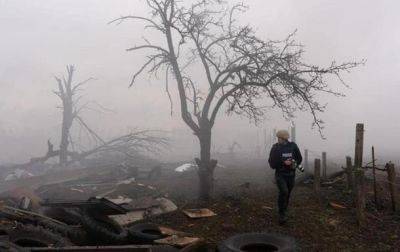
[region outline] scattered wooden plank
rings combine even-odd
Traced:
[[[330,202],[329,204],[332,208],[340,210],[347,209],[347,207],[343,205],[333,202]]]
[[[201,209],[187,209],[182,211],[189,217],[194,219],[201,218],[206,218],[216,216],[216,212],[215,214],[212,210],[205,208]]]
[[[175,235],[162,239],[158,240],[155,241],[156,244],[170,245],[171,246],[178,247],[182,248],[199,242],[201,241],[201,239],[196,237],[182,237]]]
[[[115,221],[122,226],[126,226],[135,222],[145,219],[146,217],[159,215],[175,211],[178,209],[176,205],[170,200],[165,198],[159,198],[155,200],[159,202],[158,206],[152,207],[145,209],[133,210],[125,214],[117,215],[111,215],[110,218],[111,218]]]
[[[161,226],[159,228],[162,234],[168,236],[172,236],[174,235],[183,237],[181,236],[188,236],[188,234],[184,232],[175,230],[167,227]]]

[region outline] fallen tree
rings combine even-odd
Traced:
[[[89,109],[88,103],[82,103],[82,96],[80,93],[82,88],[90,81],[94,78],[89,78],[81,82],[75,82],[74,77],[76,69],[72,64],[66,67],[67,72],[66,76],[55,77],[57,84],[57,90],[53,91],[62,101],[60,108],[62,112],[62,122],[59,148],[56,150],[50,140],[47,141],[47,151],[45,155],[31,158],[28,162],[20,164],[13,165],[7,168],[14,169],[28,169],[36,164],[42,164],[53,158],[59,157],[59,164],[62,168],[75,162],[79,162],[93,155],[105,153],[119,153],[132,158],[138,153],[147,152],[159,152],[167,143],[167,139],[158,135],[162,132],[151,131],[147,130],[130,132],[130,133],[116,137],[106,141],[89,126],[84,120],[81,115],[82,110]],[[78,142],[74,142],[71,133],[71,129],[74,123],[86,132],[88,139],[95,142],[95,146],[92,149],[76,151],[73,145]]]
[[[91,156],[104,153],[119,153],[127,156],[128,157],[134,158],[136,154],[145,152],[150,153],[156,153],[162,150],[168,143],[168,139],[162,136],[158,136],[160,132],[143,130],[129,133],[121,136],[116,137],[108,141],[104,141],[99,145],[88,150],[79,152],[75,151],[67,151],[68,161],[66,165],[81,161]],[[26,169],[36,164],[44,163],[52,158],[59,157],[60,153],[60,150],[54,150],[54,146],[48,139],[47,145],[49,146],[46,154],[40,157],[34,157],[29,160],[31,161],[21,164],[13,165],[12,168],[15,169],[19,168]]]

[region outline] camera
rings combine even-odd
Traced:
[[[291,160],[293,161],[292,164],[292,169],[296,170],[297,169],[302,172],[306,171],[305,170],[303,166],[302,165],[298,165],[296,161],[295,160]]]

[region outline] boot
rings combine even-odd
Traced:
[[[287,220],[287,217],[285,213],[280,213],[279,216],[279,225],[282,225],[286,224]]]

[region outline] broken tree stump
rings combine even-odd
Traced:
[[[396,182],[396,176],[395,167],[393,163],[389,162],[386,166],[388,176],[388,180],[389,190],[391,198],[391,202],[393,211],[396,211],[397,209],[397,201]]]
[[[321,182],[321,160],[319,159],[315,159],[314,168],[314,191],[317,196],[319,196],[320,192]]]

